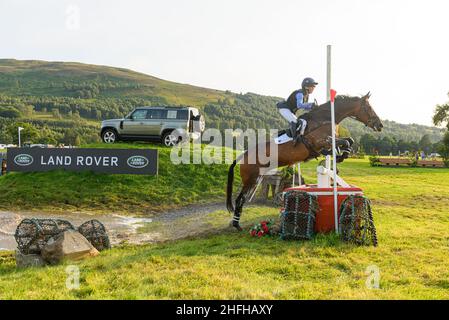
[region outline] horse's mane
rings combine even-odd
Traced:
[[[308,121],[312,119],[319,121],[326,120],[330,120],[330,101],[329,101],[315,108],[309,112],[300,117]],[[352,102],[360,101],[362,97],[358,97],[346,95],[338,95],[335,99],[335,109],[338,110],[338,106],[345,105]]]

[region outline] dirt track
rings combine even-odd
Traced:
[[[68,220],[76,227],[84,222],[92,219],[96,219],[102,222],[106,228],[113,246],[123,243],[139,244],[159,242],[180,239],[210,231],[211,229],[215,229],[207,215],[217,211],[226,210],[223,202],[218,204],[200,205],[195,205],[160,213],[150,216],[126,216],[114,214],[105,215],[93,214],[85,212],[70,212],[61,214],[26,212],[18,212],[0,211],[0,250],[14,250],[16,247],[14,236],[15,229],[22,219],[27,218],[56,218]],[[226,225],[222,225],[218,228],[225,229],[229,227]]]

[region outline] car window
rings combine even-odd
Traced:
[[[178,110],[168,110],[167,113],[167,119],[177,119]]]
[[[188,118],[188,110],[179,110],[177,114],[177,119],[180,120],[187,120]]]
[[[139,120],[146,119],[147,115],[147,110],[143,110],[144,109],[140,110],[136,110],[132,115],[132,119],[137,120]]]
[[[148,119],[166,119],[167,117],[167,110],[159,109],[155,109],[151,110],[148,110],[147,120]]]

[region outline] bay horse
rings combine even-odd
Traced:
[[[291,141],[277,146],[277,151],[278,167],[291,165],[318,157],[322,151],[328,150],[332,147],[331,140],[331,122],[330,101],[313,109],[300,117],[307,121],[307,126],[303,135],[298,142]],[[275,142],[271,140],[265,143],[263,147],[258,145],[255,148],[247,150],[234,161],[229,168],[227,186],[227,198],[226,202],[228,211],[234,214],[231,223],[237,230],[241,231],[242,229],[239,222],[243,207],[248,198],[251,197],[257,187],[261,169],[269,167],[269,164],[261,165],[258,156],[258,148],[264,148],[266,156],[271,156],[270,151],[270,144]],[[370,93],[360,97],[355,97],[343,95],[337,96],[335,100],[335,121],[337,125],[346,118],[351,117],[361,122],[375,131],[381,132],[383,124],[369,103]],[[234,207],[232,199],[232,195],[234,176],[234,167],[240,162],[240,173],[242,184],[241,191],[236,198]],[[248,159],[257,159],[253,164],[249,163]]]

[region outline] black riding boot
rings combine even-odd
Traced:
[[[296,141],[297,137],[297,123],[295,122],[290,122],[290,130],[293,141]]]

